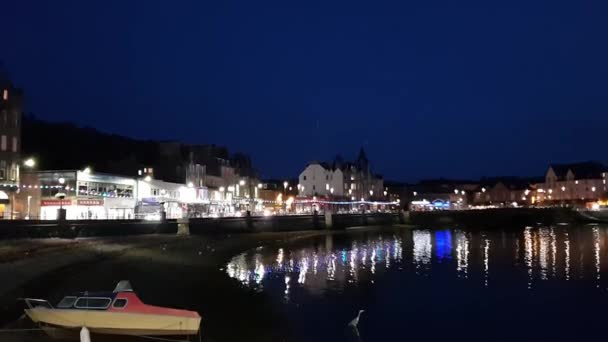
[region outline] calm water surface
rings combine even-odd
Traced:
[[[550,340],[554,341],[589,340],[603,337],[602,329],[608,317],[608,286],[606,242],[608,226],[552,226],[488,232],[456,229],[426,230],[399,230],[386,233],[365,231],[341,235],[329,235],[274,248],[258,248],[234,257],[225,268],[228,275],[239,280],[242,284],[269,295],[270,302],[288,318],[291,334],[287,340],[350,340],[357,341],[404,340],[433,341],[456,340],[479,341]],[[347,323],[356,316],[359,309],[367,310],[360,318],[358,333],[347,327]]]

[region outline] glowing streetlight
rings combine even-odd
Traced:
[[[383,195],[384,193],[384,196],[387,196],[387,191],[384,191]]]
[[[455,194],[458,194],[459,192],[458,188],[457,190],[456,188],[454,191]]]
[[[146,177],[145,175],[144,181],[149,182],[152,180],[151,176],[147,175]]]
[[[288,182],[286,181],[283,182],[284,189],[286,189],[288,185]]]
[[[187,186],[190,188],[192,188],[194,186],[193,182],[188,182]]]
[[[58,181],[60,184],[64,184],[65,182],[65,178],[62,177],[58,179]]]
[[[415,190],[413,193],[413,196],[417,196],[417,192]]]
[[[465,195],[465,191],[463,189],[461,192],[461,195]]]
[[[596,191],[596,187],[592,187],[591,191],[592,189],[592,192],[594,192]]]
[[[245,180],[240,180],[239,183],[240,186],[244,186],[245,184]]]
[[[257,187],[260,189],[262,189],[263,185],[262,183],[258,183]]]
[[[561,189],[563,193],[566,189],[565,186],[562,186]]]
[[[334,190],[333,186],[330,190],[330,193],[333,194]]]
[[[548,192],[550,194],[552,194],[553,190],[551,189],[549,189]]]
[[[31,158],[29,158],[24,161],[24,166],[31,168],[35,167],[36,163],[35,159]]]
[[[220,188],[219,186],[219,191],[222,192],[226,191],[225,190],[225,187],[221,186]]]
[[[373,190],[370,190],[369,192],[370,196],[373,196],[373,192],[374,194]]]
[[[486,192],[486,188],[484,187],[483,186],[481,190],[483,194],[484,193]]]

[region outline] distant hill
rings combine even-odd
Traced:
[[[31,116],[25,116],[22,123],[22,154],[24,158],[32,156],[36,158],[39,169],[57,170],[62,169],[81,169],[87,166],[91,166],[97,171],[114,173],[133,176],[142,164],[156,165],[158,161],[158,144],[153,141],[143,141],[113,134],[104,133],[89,127],[82,127],[69,123],[52,123],[37,119]]]

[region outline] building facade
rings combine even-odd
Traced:
[[[608,166],[597,162],[581,162],[583,163],[561,164],[554,164],[549,167],[546,173],[544,182],[536,185],[534,202],[547,204],[556,203],[569,203],[574,204],[595,201],[607,197],[608,189]]]
[[[345,162],[338,156],[332,163],[314,162],[309,163],[299,176],[297,188],[300,197],[306,197],[321,196],[342,198],[353,200],[384,199],[387,195],[385,191],[383,178],[379,175],[373,174],[369,162],[363,149],[361,149],[358,158],[353,162]]]
[[[209,193],[205,187],[191,187],[187,185],[157,180],[150,177],[136,178],[77,170],[61,170],[57,171],[24,171],[16,198],[17,218],[28,219],[54,220],[58,218],[58,209],[66,209],[66,219],[72,220],[87,219],[160,219],[162,211],[166,213],[167,218],[179,218],[190,216],[196,208],[209,203]],[[198,208],[202,215],[204,209]]]
[[[23,112],[23,95],[22,91],[14,87],[6,75],[0,70],[0,186],[0,218],[12,218],[15,216],[13,202],[15,193],[18,188],[21,158],[20,154],[21,148],[21,123]]]

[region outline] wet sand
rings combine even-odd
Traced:
[[[224,268],[229,259],[242,251],[261,246],[269,246],[327,233],[322,231],[304,231],[300,232],[179,237],[175,236],[151,236],[55,241],[52,248],[33,249],[25,246],[21,259],[15,257],[19,252],[19,247],[5,248],[11,254],[0,265],[0,275],[4,283],[0,288],[0,319],[4,328],[27,328],[33,326],[26,317],[19,319],[23,307],[16,305],[16,298],[26,297],[48,298],[54,303],[66,293],[83,290],[111,290],[119,280],[129,279],[141,299],[150,304],[195,310],[202,315],[203,341],[279,341],[288,340],[289,332],[285,320],[269,304],[264,295],[246,288],[225,274]],[[8,342],[51,341],[42,333],[1,333],[0,340]],[[126,338],[125,341],[144,341],[140,338]],[[93,338],[95,342],[107,339]]]

